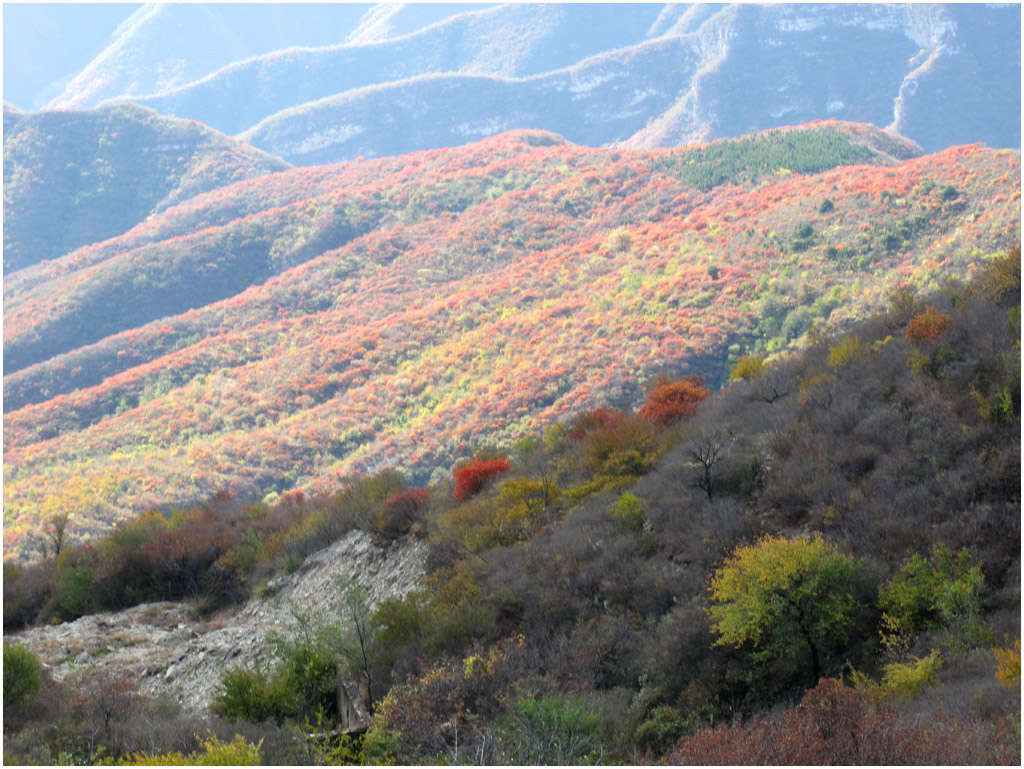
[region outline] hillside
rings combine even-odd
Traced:
[[[470,764],[1019,765],[1020,499],[1020,251],[1015,247],[984,262],[969,283],[954,281],[921,297],[906,288],[891,291],[881,312],[771,362],[748,355],[731,368],[728,386],[712,394],[693,379],[654,382],[637,411],[601,407],[543,427],[543,435],[500,450],[486,445],[448,478],[418,489],[392,469],[351,478],[335,493],[247,504],[224,493],[196,508],[144,514],[85,545],[64,541],[60,555],[29,566],[4,563],[5,660],[22,644],[18,682],[27,684],[31,648],[50,666],[4,710],[5,763],[95,762],[101,755],[172,764],[168,749],[237,755],[265,764]]]
[[[1013,4],[739,4],[504,4],[488,7],[477,4],[312,5],[285,10],[269,3],[249,10],[206,4],[146,5],[115,30],[108,47],[77,75],[50,107],[83,108],[127,100],[143,103],[163,114],[198,120],[226,133],[251,137],[259,148],[298,164],[312,165],[460,145],[512,129],[546,130],[589,145],[669,146],[744,135],[753,131],[823,119],[866,122],[901,133],[930,152],[979,141],[996,148],[1020,147],[1020,6]]]
[[[257,177],[290,167],[285,162],[193,122],[157,116],[150,110],[130,104],[93,110],[23,113],[4,104],[4,274],[59,257],[77,248],[117,236],[170,206],[238,180]]]
[[[140,7],[112,31],[103,50],[68,82],[45,106],[52,109],[83,109],[97,107],[105,100],[116,98],[132,99],[197,80],[230,63],[294,45],[328,45],[337,43],[358,28],[364,15],[371,11],[373,4],[298,4],[293,7],[279,4],[208,4],[150,3]]]
[[[1019,154],[968,146],[897,162],[915,150],[867,127],[828,123],[685,150],[597,150],[572,146],[547,133],[517,132],[457,149],[322,168],[291,170],[229,186],[168,209],[116,239],[88,246],[47,265],[21,270],[5,279],[5,553],[29,555],[39,543],[39,522],[56,510],[72,509],[75,536],[91,535],[148,507],[196,503],[224,488],[250,500],[300,487],[312,491],[330,488],[347,473],[400,464],[419,480],[442,476],[481,441],[509,442],[584,408],[635,403],[645,382],[660,371],[703,374],[717,384],[730,361],[748,350],[774,352],[799,344],[817,322],[841,328],[884,302],[884,293],[899,281],[923,288],[971,272],[990,254],[1019,239]]]
[[[186,115],[231,134],[241,133],[280,111],[362,88],[424,76],[458,73],[509,78],[536,75],[571,66],[581,59],[641,42],[657,18],[660,5],[641,5],[625,13],[619,5],[508,5],[458,15],[417,32],[394,39],[313,49],[292,48],[232,64],[198,81],[155,95],[140,95],[137,100],[163,114]],[[497,113],[503,95],[490,95],[474,109],[485,112],[483,120]],[[398,152],[375,152],[371,155],[396,154],[443,144],[401,144]],[[240,104],[224,99],[226,92],[251,94]],[[559,133],[559,125],[545,125],[539,115],[533,124],[518,127],[542,127]],[[450,109],[461,101],[449,95],[442,99],[443,109]],[[556,117],[555,105],[546,106],[550,117]],[[352,158],[335,156],[335,160]]]

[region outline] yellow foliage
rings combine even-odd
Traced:
[[[1021,256],[1020,247],[1017,246],[1008,253],[996,257],[989,262],[975,284],[975,291],[984,298],[995,303],[1001,303],[1005,300],[1019,297],[1020,291]]]
[[[503,483],[497,495],[492,498],[481,497],[475,498],[442,515],[438,522],[438,533],[442,540],[466,552],[476,552],[500,546],[508,546],[526,539],[534,526],[547,511],[551,510],[562,496],[561,490],[549,481],[524,478],[514,478]]]
[[[241,735],[237,735],[229,744],[211,734],[203,743],[203,747],[201,751],[186,756],[180,752],[150,755],[143,753],[137,753],[120,765],[149,766],[180,766],[184,765],[203,766],[231,766],[262,765],[261,751],[263,740],[255,744],[247,743]]]
[[[836,371],[840,371],[846,368],[852,363],[864,355],[865,349],[857,335],[845,336],[836,345],[829,347],[828,365]]]
[[[924,658],[915,657],[904,663],[892,663],[884,667],[882,680],[878,684],[862,672],[854,671],[851,677],[855,686],[879,699],[885,699],[896,697],[915,698],[927,687],[936,683],[936,673],[942,663],[941,653],[934,649]]]
[[[763,357],[755,355],[745,355],[739,359],[735,365],[730,369],[729,381],[748,380],[753,379],[762,374],[767,365]]]
[[[1021,685],[1021,639],[1017,638],[1012,647],[992,649],[998,662],[996,673],[996,678],[1003,685],[1012,689],[1018,689]]]

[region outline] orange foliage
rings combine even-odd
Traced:
[[[953,327],[953,320],[950,315],[939,313],[933,306],[927,306],[925,311],[913,317],[907,325],[906,336],[909,341],[915,344],[924,344],[937,339]]]
[[[648,393],[644,404],[639,411],[641,415],[654,423],[666,426],[672,425],[683,418],[695,416],[697,404],[708,397],[709,391],[703,386],[704,380],[699,376],[688,376],[678,381],[657,381]]]

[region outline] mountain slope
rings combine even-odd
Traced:
[[[17,274],[5,289],[5,549],[31,548],[39,518],[49,510],[72,507],[81,532],[97,531],[134,510],[204,499],[223,487],[252,498],[294,487],[328,488],[347,472],[403,464],[420,480],[444,472],[479,439],[510,440],[580,408],[633,402],[642,383],[655,372],[702,373],[717,382],[728,359],[746,349],[776,351],[798,342],[816,320],[842,326],[882,301],[882,294],[898,280],[920,285],[969,272],[983,256],[1019,239],[1019,154],[966,146],[892,165],[893,141],[859,125],[827,124],[678,152],[594,150],[570,146],[553,136],[528,132],[493,138],[464,148],[334,167],[283,172],[204,195],[114,240]],[[193,295],[212,286],[223,296],[204,307]],[[886,156],[864,147],[865,138],[889,143]]]
[[[340,3],[181,4],[148,4],[138,9],[114,31],[109,45],[65,86],[64,90],[47,104],[47,108],[91,108],[112,100],[131,100],[175,89],[200,80],[226,66],[286,49],[339,45],[343,43],[367,44],[410,34],[450,17],[487,7],[492,4],[467,3],[393,4]]]
[[[131,4],[86,4],[12,3],[3,8],[3,99],[22,109],[39,109],[62,90],[70,79],[76,75],[109,44],[110,33],[138,7]]]
[[[897,127],[931,151],[984,138],[995,146],[1019,146],[1019,38],[1019,8],[1014,26],[1013,9],[943,8],[912,6],[833,6],[732,5],[704,19],[693,17],[670,28],[671,34],[582,60],[570,67],[531,77],[480,77],[467,72],[423,76],[340,93],[271,115],[241,135],[258,146],[298,164],[314,164],[463,144],[476,138],[515,128],[538,128],[558,132],[572,141],[591,145],[666,146],[741,135],[751,131],[828,117]],[[993,92],[981,99],[973,82],[983,65]],[[153,102],[174,112],[174,103]],[[956,121],[946,121],[948,111],[957,113]]]
[[[161,113],[198,120],[226,133],[252,135],[262,148],[300,163],[335,162],[460,144],[514,128],[545,129],[591,145],[667,146],[742,135],[758,130],[828,118],[871,123],[902,133],[929,151],[981,141],[995,147],[1020,147],[1020,5],[916,4],[614,4],[307,6],[240,6],[186,5],[144,6],[122,25],[109,48],[79,74],[52,106],[81,108],[119,100],[139,100]]]
[[[91,108],[109,99],[128,99],[178,86],[200,78],[232,62],[295,44],[320,45],[336,43],[357,28],[363,15],[373,8],[371,4],[203,4],[152,3],[142,6],[114,30],[109,45],[66,85],[62,93],[47,104],[47,108]]]
[[[365,44],[315,49],[288,49],[230,65],[197,82],[157,95],[144,96],[136,100],[164,114],[187,116],[229,133],[240,133],[279,111],[360,88],[432,74],[455,73],[508,77],[533,75],[567,67],[586,57],[641,42],[657,17],[658,5],[643,5],[624,13],[620,5],[506,5],[457,16],[401,38]],[[226,100],[224,95],[246,93],[244,101]]]
[[[128,105],[78,112],[58,111],[23,113],[4,105],[4,274],[61,256],[81,246],[121,234],[153,214],[193,196],[240,179],[251,178],[287,168],[287,163],[195,123],[155,115],[149,109]]]
[[[713,18],[701,35],[704,41],[714,40],[715,50],[680,101],[629,142],[630,146],[659,146],[689,140],[695,135],[710,138],[747,132],[751,124],[766,128],[828,116],[885,126],[915,140],[929,152],[953,145],[982,141],[997,147],[1020,147],[1020,6],[941,5],[770,5],[737,5]]]

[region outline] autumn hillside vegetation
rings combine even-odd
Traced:
[[[716,390],[742,356],[775,356],[804,346],[816,328],[839,332],[884,307],[887,288],[903,282],[914,292],[938,289],[949,275],[966,281],[984,262],[1020,238],[1020,153],[973,145],[926,156],[873,128],[829,121],[692,147],[651,150],[585,148],[540,131],[515,131],[465,146],[316,168],[292,169],[236,181],[228,152],[197,155],[152,173],[184,174],[194,159],[201,180],[224,179],[215,189],[160,203],[127,230],[4,275],[4,554],[28,562],[42,556],[45,522],[70,514],[66,530],[74,541],[88,541],[149,510],[191,509],[224,492],[244,501],[273,501],[298,490],[313,498],[332,493],[350,476],[398,467],[419,488],[448,475],[484,442],[509,446],[560,421],[601,407],[633,413],[659,373],[677,381],[697,375]],[[52,151],[45,169],[60,169],[63,156],[38,133],[5,135],[5,154],[20,151],[19,136]],[[130,138],[107,111],[88,137],[117,144]]]
[[[300,637],[283,638],[271,668],[226,670],[213,713],[201,723],[168,717],[161,733],[145,726],[162,705],[142,700],[129,682],[107,687],[105,704],[133,702],[133,708],[109,707],[100,728],[95,688],[34,681],[31,661],[11,658],[29,684],[9,704],[5,647],[5,762],[105,755],[151,763],[174,751],[234,750],[267,763],[353,763],[976,764],[1020,764],[1020,251],[986,260],[970,283],[953,279],[923,297],[904,286],[891,289],[883,310],[841,330],[812,332],[805,350],[764,360],[758,353],[736,359],[729,384],[718,393],[694,375],[650,381],[636,409],[603,407],[577,412],[512,445],[481,441],[450,477],[415,488],[393,470],[360,476],[329,496],[290,494],[269,505],[225,497],[166,515],[148,513],[87,544],[65,543],[36,566],[4,565],[5,629],[160,597],[190,597],[200,611],[258,594],[273,575],[298,568],[304,557],[357,526],[382,538],[419,537],[431,545],[430,576],[422,588],[364,613],[357,586],[345,586],[350,611]],[[338,675],[358,681],[373,722],[365,734],[329,740]]]

